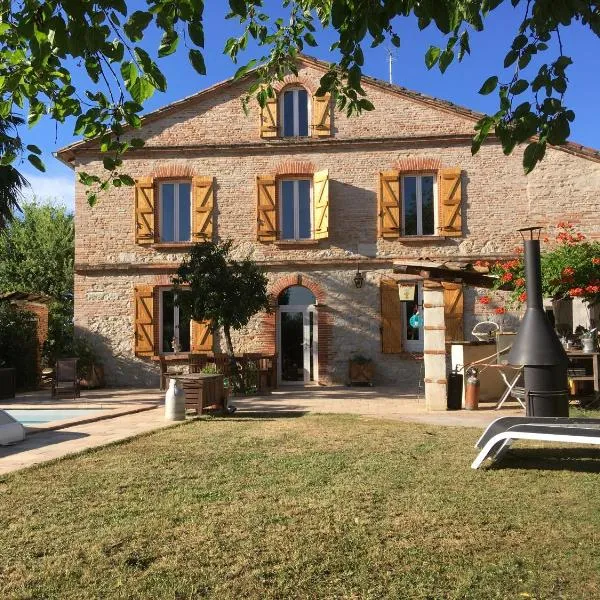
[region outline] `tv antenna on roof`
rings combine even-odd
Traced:
[[[386,49],[388,56],[389,78],[389,83],[393,85],[393,70],[392,66],[394,61],[396,61],[396,53],[392,48],[388,46]]]

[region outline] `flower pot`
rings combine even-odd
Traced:
[[[595,339],[593,338],[585,338],[581,340],[582,344],[582,348],[584,353],[591,353],[595,352]]]

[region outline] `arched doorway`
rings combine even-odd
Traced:
[[[293,285],[283,290],[278,297],[277,328],[278,380],[282,384],[305,384],[318,381],[318,328],[315,296],[308,288],[298,285]]]

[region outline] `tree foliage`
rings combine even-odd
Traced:
[[[22,205],[22,218],[14,219],[6,229],[0,233],[0,290],[42,293],[60,301],[73,295],[74,234],[73,217],[62,207],[57,207],[47,204],[34,202]]]
[[[271,83],[296,70],[297,53],[318,44],[315,36],[320,29],[333,30],[336,40],[330,50],[339,58],[322,78],[318,94],[333,93],[338,106],[350,115],[374,108],[361,84],[365,48],[388,43],[399,46],[403,18],[416,18],[419,28],[435,27],[444,37],[445,45],[429,48],[424,58],[426,67],[445,71],[454,60],[462,61],[470,52],[470,33],[482,30],[491,11],[509,3],[524,12],[520,27],[507,38],[507,52],[503,67],[511,70],[512,75],[504,79],[498,74],[490,76],[480,89],[481,94],[498,93],[498,111],[481,119],[476,127],[472,149],[475,153],[491,132],[498,136],[507,155],[519,144],[527,142],[523,162],[527,173],[543,158],[547,144],[561,144],[568,138],[574,114],[563,102],[568,85],[567,69],[572,62],[562,44],[559,31],[577,21],[600,36],[600,3],[595,0],[284,0],[281,4],[288,17],[272,19],[263,0],[229,0],[229,17],[240,22],[241,34],[224,42],[224,52],[241,65],[235,76],[241,78],[254,68],[256,77],[249,83],[249,93],[262,105],[273,92]],[[167,80],[159,65],[160,58],[183,52],[199,75],[205,75],[203,0],[147,0],[134,6],[124,0],[24,0],[18,3],[5,1],[0,4],[0,119],[7,119],[17,111],[27,112],[27,123],[33,127],[44,115],[60,123],[75,119],[74,133],[87,139],[96,138],[104,155],[105,178],[81,172],[81,181],[91,187],[87,198],[93,205],[99,192],[113,186],[132,185],[134,180],[121,169],[123,152],[142,145],[142,140],[121,137],[126,127],[140,128],[144,101],[167,87]],[[24,154],[34,167],[44,170],[38,147],[22,147],[18,133],[3,132],[1,165],[8,166]],[[243,62],[243,53],[252,42],[265,50],[262,59]],[[152,27],[162,32],[158,47],[144,49],[142,41]],[[87,74],[89,86],[74,85],[74,72]],[[559,50],[552,51],[552,40]],[[548,60],[537,60],[549,54]]]
[[[57,356],[72,354],[74,350],[73,303],[74,228],[72,215],[68,214],[65,208],[53,206],[47,203],[34,202],[22,205],[22,216],[11,221],[6,229],[0,232],[0,291],[8,292],[15,291],[34,293],[43,293],[52,299],[49,305],[49,326],[48,337],[43,350],[44,359],[52,364]]]
[[[173,283],[177,286],[189,286],[190,293],[178,296],[180,304],[196,322],[209,321],[214,331],[222,327],[226,342],[228,354],[233,357],[234,353],[230,330],[238,330],[247,325],[251,318],[260,311],[270,311],[270,305],[267,289],[267,277],[258,265],[248,257],[241,260],[234,259],[231,255],[232,241],[217,243],[208,242],[195,244],[179,268]]]
[[[36,367],[38,347],[36,318],[33,313],[19,309],[7,302],[0,302],[0,367],[10,367],[15,368],[17,388],[33,388],[37,383],[38,376]]]

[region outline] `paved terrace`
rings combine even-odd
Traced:
[[[10,409],[25,408],[88,408],[93,407],[114,409],[121,415],[108,419],[86,418],[84,422],[70,425],[66,423],[59,429],[45,430],[29,434],[24,442],[0,448],[0,475],[34,465],[173,425],[164,420],[164,393],[155,390],[139,389],[105,389],[85,392],[75,402],[67,400],[58,402],[49,398],[49,391],[21,395],[11,401],[0,401],[0,408]],[[513,406],[499,411],[493,410],[493,405],[485,405],[477,411],[426,412],[424,399],[400,395],[396,388],[307,387],[278,390],[267,396],[234,399],[232,403],[238,408],[237,416],[258,418],[275,413],[295,414],[299,416],[312,412],[325,413],[349,413],[371,418],[394,419],[439,425],[483,427],[499,416],[522,414],[522,410]]]

